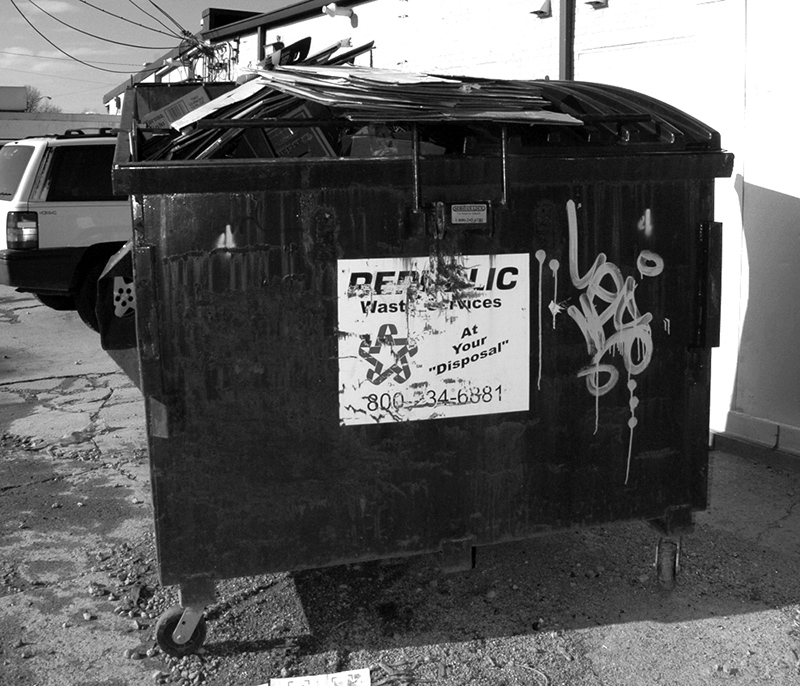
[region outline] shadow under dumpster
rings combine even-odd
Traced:
[[[655,539],[652,529],[642,522],[620,523],[559,533],[521,542],[480,547],[475,571],[442,575],[435,556],[371,562],[277,575],[237,596],[244,602],[228,604],[209,613],[209,655],[261,654],[290,651],[307,656],[333,652],[387,651],[457,644],[479,644],[518,637],[542,646],[564,633],[589,636],[594,630],[607,634],[627,625],[671,625],[676,630],[706,632],[735,623],[738,616],[750,616],[746,623],[756,626],[758,614],[782,609],[788,614],[800,596],[800,580],[796,573],[800,559],[800,512],[795,512],[800,490],[800,474],[777,471],[764,464],[730,454],[712,453],[711,508],[698,516],[695,532],[684,538],[679,583],[671,593],[658,588],[653,570]],[[287,606],[283,590],[294,585],[293,601]],[[284,596],[278,615],[271,602]],[[263,612],[269,607],[274,621],[264,622]],[[800,631],[793,634],[783,636],[797,644]]]

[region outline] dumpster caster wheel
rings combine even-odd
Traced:
[[[188,640],[182,640],[176,637],[176,632],[186,620],[184,618],[184,607],[174,606],[162,614],[156,623],[156,639],[160,648],[164,653],[174,657],[181,657],[196,653],[203,644],[206,637],[206,626],[205,619],[200,616],[196,626]]]
[[[670,590],[674,587],[677,574],[679,570],[680,542],[672,539],[665,538],[661,538],[658,543],[655,564],[659,586],[666,590]]]

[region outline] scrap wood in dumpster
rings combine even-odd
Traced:
[[[421,153],[466,152],[469,139],[482,136],[479,124],[470,135],[453,135],[453,122],[491,121],[521,124],[539,123],[579,125],[583,122],[543,95],[540,85],[532,81],[506,81],[469,77],[443,76],[355,66],[346,63],[372,48],[372,42],[338,55],[335,47],[347,44],[343,41],[314,55],[289,64],[265,62],[271,67],[250,69],[244,83],[171,122],[171,129],[149,129],[140,150],[140,160],[164,160],[301,157],[376,156],[411,153],[411,129],[397,122],[450,123],[448,131],[436,126],[420,127]],[[141,122],[147,128],[148,115],[144,113]]]

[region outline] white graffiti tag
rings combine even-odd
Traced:
[[[635,298],[636,280],[631,276],[625,278],[615,264],[608,262],[605,253],[600,253],[585,274],[580,274],[578,262],[578,230],[576,204],[571,199],[567,203],[569,235],[569,266],[572,285],[584,290],[579,299],[579,306],[571,305],[567,311],[583,333],[592,363],[579,372],[579,376],[586,378],[587,387],[592,394],[599,397],[609,392],[617,383],[620,373],[614,365],[603,361],[608,351],[616,351],[621,355],[625,368],[630,376],[641,374],[651,362],[652,350],[651,313],[640,313]],[[641,276],[658,276],[665,265],[661,257],[650,251],[642,251],[636,263]]]
[[[567,206],[569,237],[569,265],[571,282],[576,288],[584,290],[579,299],[579,306],[570,306],[567,311],[583,333],[592,363],[577,373],[586,379],[587,387],[598,403],[600,397],[615,387],[619,379],[619,372],[616,366],[605,361],[608,352],[620,354],[627,372],[630,416],[628,420],[629,440],[625,484],[629,480],[634,430],[638,422],[635,412],[640,400],[633,394],[638,384],[631,378],[643,372],[650,365],[653,349],[651,326],[652,314],[640,312],[635,299],[636,280],[631,276],[625,277],[616,265],[608,261],[605,253],[599,253],[586,273],[581,275],[578,263],[578,226],[575,201],[569,200]],[[659,254],[643,249],[637,259],[637,268],[641,277],[655,277],[663,271],[664,263]],[[596,407],[595,432],[598,427],[600,409]]]
[[[599,427],[599,398],[615,388],[622,372],[608,359],[616,354],[621,357],[627,377],[627,387],[629,394],[629,441],[625,484],[629,482],[634,430],[638,423],[636,412],[640,402],[635,394],[638,384],[633,377],[645,371],[650,363],[653,355],[652,314],[640,312],[635,296],[637,281],[633,276],[625,277],[618,266],[608,261],[605,253],[599,253],[585,272],[581,273],[578,257],[579,250],[577,205],[572,199],[566,202],[569,245],[568,251],[570,280],[572,285],[581,291],[577,305],[571,305],[565,310],[582,332],[591,362],[577,372],[577,376],[584,379],[588,390],[595,399],[595,434]],[[537,388],[541,389],[542,376],[543,334],[542,320],[544,267],[548,255],[541,248],[534,253],[539,266],[538,293],[539,364]],[[660,275],[665,268],[664,260],[654,251],[640,250],[635,265],[641,279]],[[560,266],[558,260],[552,259],[548,264],[554,280],[554,296],[548,307],[552,315],[555,329],[557,315],[563,312],[567,302],[558,303],[557,277]],[[653,212],[648,208],[637,226],[650,239],[654,232]],[[665,318],[663,323],[666,334],[670,335],[670,320]]]

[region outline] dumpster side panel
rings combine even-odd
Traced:
[[[491,224],[476,230],[453,228],[434,238],[410,201],[407,185],[367,185],[370,165],[352,173],[351,185],[314,186],[307,175],[275,186],[266,175],[243,192],[151,194],[137,196],[137,275],[152,274],[151,287],[139,301],[139,325],[149,324],[154,344],[140,347],[148,415],[160,567],[164,584],[201,573],[220,578],[439,550],[445,541],[470,537],[477,545],[521,538],[549,530],[596,522],[659,517],[672,506],[705,507],[707,460],[708,350],[702,346],[703,315],[701,225],[712,219],[711,181],[664,173],[664,179],[547,178],[533,162],[514,176],[507,208],[494,207]],[[344,427],[340,422],[338,262],[345,259],[447,256],[522,254],[529,256],[528,411]],[[454,190],[443,170],[428,166],[423,203],[484,201],[497,188],[495,177]]]

